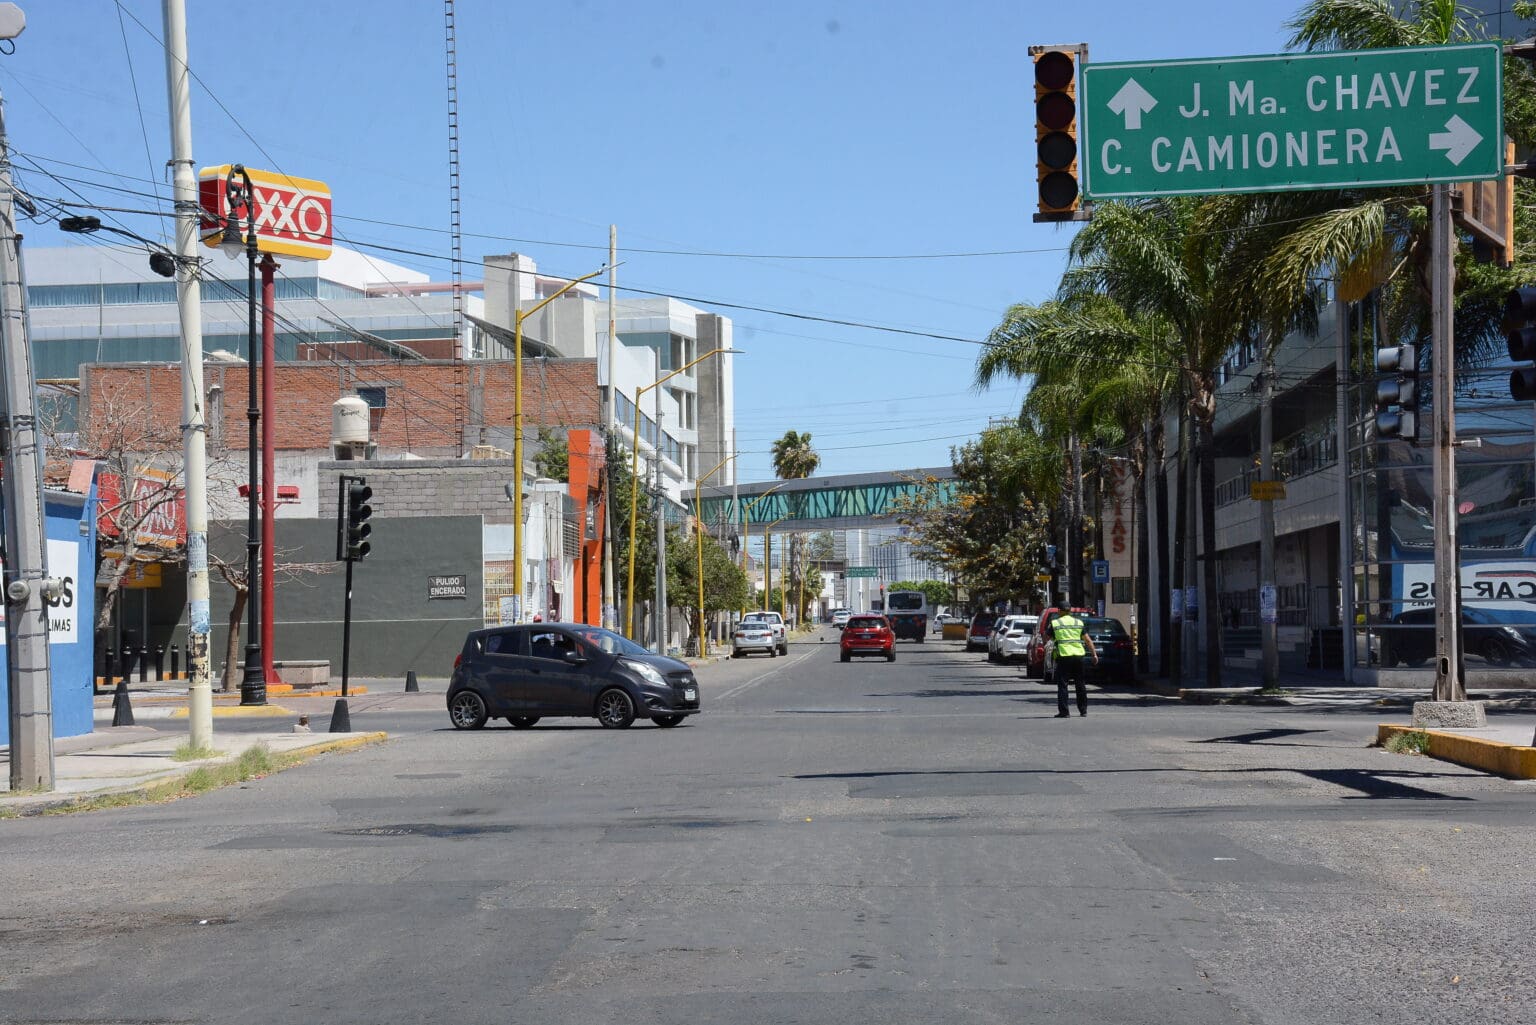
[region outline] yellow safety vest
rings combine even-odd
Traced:
[[[1086,649],[1083,640],[1083,636],[1086,624],[1081,618],[1071,614],[1052,617],[1051,626],[1057,657],[1085,657]]]

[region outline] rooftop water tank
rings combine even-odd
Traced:
[[[333,404],[333,422],[331,442],[334,459],[351,460],[366,458],[370,432],[370,407],[366,401],[354,394],[337,399]]]

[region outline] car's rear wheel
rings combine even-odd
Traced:
[[[534,716],[515,716],[508,718],[508,722],[514,727],[520,729],[527,729],[532,727],[540,721],[540,717]]]
[[[666,715],[664,716],[655,716],[652,721],[659,727],[668,728],[674,727],[680,724],[685,717],[682,715]]]
[[[777,657],[778,653],[776,648],[770,647],[768,654],[772,657]]]
[[[919,633],[916,638],[917,643],[925,643],[926,637],[924,633]]]
[[[1500,666],[1508,666],[1512,661],[1512,653],[1509,646],[1497,638],[1490,638],[1482,645],[1481,654],[1488,663]]]
[[[455,695],[449,703],[449,712],[452,725],[457,729],[480,729],[485,725],[488,715],[484,701],[476,692],[464,690]]]
[[[618,688],[610,688],[599,695],[596,705],[596,716],[603,728],[618,729],[628,728],[635,720],[635,704],[626,692]]]
[[[851,655],[845,651],[840,653],[840,661],[844,663],[850,662]]]
[[[886,658],[888,662],[894,662],[896,659],[896,654],[893,650],[887,653]]]

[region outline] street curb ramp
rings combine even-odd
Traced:
[[[1377,743],[1384,744],[1391,736],[1409,733],[1423,733],[1429,737],[1428,756],[1509,778],[1525,780],[1536,779],[1536,747],[1515,745],[1453,732],[1434,730],[1420,730],[1411,726],[1388,724],[1378,724]]]

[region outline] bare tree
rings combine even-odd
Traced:
[[[240,658],[241,632],[250,593],[248,569],[244,560],[232,561],[210,551],[209,564],[233,590],[233,598],[227,620],[228,631],[225,660],[219,690],[226,692],[236,689],[235,671]],[[294,549],[278,549],[274,554],[274,575],[273,586],[286,581],[300,582],[306,586],[314,586],[308,578],[332,573],[339,564],[332,562],[302,563],[285,561],[285,557],[293,555]]]

